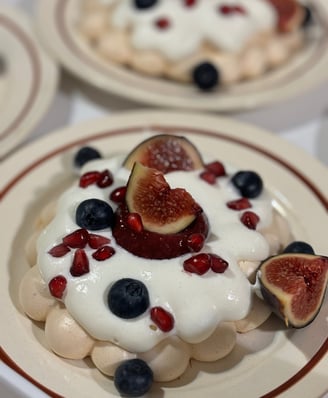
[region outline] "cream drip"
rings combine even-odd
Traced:
[[[137,257],[116,245],[109,229],[95,232],[111,239],[111,245],[116,249],[116,254],[108,260],[98,262],[91,257],[92,249],[86,248],[90,264],[90,272],[80,277],[72,277],[69,272],[74,250],[62,258],[55,258],[48,254],[50,248],[60,243],[64,236],[79,228],[75,222],[75,210],[80,202],[89,198],[97,198],[107,201],[110,193],[116,187],[124,185],[128,179],[129,171],[121,167],[122,157],[116,157],[111,159],[95,161],[87,164],[83,171],[110,169],[115,177],[115,182],[110,188],[100,189],[93,185],[85,189],[79,188],[77,183],[65,192],[59,199],[56,216],[39,237],[37,248],[38,254],[38,266],[42,276],[47,284],[57,274],[63,274],[68,281],[66,292],[63,300],[68,311],[90,335],[99,340],[111,341],[132,352],[141,352],[149,350],[162,340],[170,335],[176,335],[190,343],[197,343],[209,337],[220,322],[238,320],[247,316],[251,303],[251,286],[238,264],[239,260],[260,261],[269,255],[269,245],[259,232],[248,229],[239,221],[240,213],[227,208],[226,202],[239,197],[227,178],[220,178],[217,185],[210,185],[199,178],[199,171],[189,172],[172,172],[165,176],[171,187],[184,187],[202,207],[210,222],[210,234],[206,245],[202,251],[218,254],[229,262],[229,267],[224,274],[216,274],[211,271],[202,276],[185,272],[183,268],[183,262],[190,254],[178,258],[166,260],[149,260]],[[117,280],[126,277],[134,278],[143,281],[149,292],[151,306],[161,306],[173,314],[175,321],[175,328],[168,333],[152,329],[148,311],[135,319],[127,321],[112,314],[106,303],[107,292],[111,284]],[[264,228],[270,225],[272,220],[272,209],[269,195],[265,191],[259,198],[251,200],[253,210],[261,219],[259,227]]]

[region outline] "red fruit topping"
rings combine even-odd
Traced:
[[[192,7],[196,4],[197,0],[184,0],[184,3],[186,7]]]
[[[193,222],[182,231],[169,234],[165,234],[148,231],[144,228],[141,233],[133,231],[128,224],[127,219],[130,214],[125,203],[122,203],[115,212],[115,222],[112,231],[117,244],[121,246],[134,255],[145,258],[158,259],[164,259],[177,257],[190,252],[187,241],[188,237],[195,233],[202,233],[206,238],[209,228],[209,224],[205,214],[203,213],[197,216],[194,222]]]
[[[116,203],[121,203],[124,201],[126,192],[126,186],[121,186],[123,187],[119,187],[112,191],[110,195],[110,200],[111,200]]]
[[[219,11],[223,14],[227,15],[232,13],[233,12],[233,8],[231,6],[225,5],[223,5],[219,7]]]
[[[89,234],[87,230],[85,229],[78,229],[63,238],[63,243],[71,248],[83,248],[87,245],[89,238]]]
[[[145,140],[140,144],[128,155],[123,164],[126,168],[131,170],[136,162],[139,162],[145,166],[156,169],[165,174],[171,171],[182,170],[194,170],[203,168],[203,162],[200,154],[195,146],[185,137],[174,136],[170,134],[161,134],[149,138]]]
[[[295,0],[268,0],[273,6],[276,10],[278,18],[278,29],[282,32],[288,32],[292,31],[295,27],[299,26],[302,18],[301,16],[303,10],[301,5]]]
[[[115,254],[115,249],[110,246],[104,246],[100,248],[92,254],[92,257],[98,261],[103,261],[109,258]]]
[[[204,171],[200,173],[200,178],[207,182],[208,184],[213,185],[215,184],[216,180],[216,175],[210,171]]]
[[[52,256],[55,257],[62,257],[67,254],[70,250],[65,244],[60,244],[56,246],[55,246],[47,252]]]
[[[173,329],[174,325],[174,319],[172,315],[167,311],[161,307],[154,307],[151,309],[150,316],[152,321],[164,332],[168,332]]]
[[[170,26],[170,21],[166,18],[162,17],[164,18],[161,18],[157,19],[155,23],[156,25],[159,29],[164,29],[162,30],[169,28]]]
[[[211,268],[213,272],[218,273],[224,273],[226,269],[227,269],[229,265],[227,261],[223,259],[219,256],[214,254],[210,254],[211,260]]]
[[[249,208],[253,207],[252,206],[248,199],[249,198],[242,198],[238,199],[227,202],[227,207],[233,210],[243,210]]]
[[[89,246],[93,249],[98,249],[103,246],[109,243],[110,243],[110,239],[100,235],[96,234],[89,234]]]
[[[52,278],[48,285],[51,295],[55,297],[56,298],[61,299],[63,296],[65,289],[66,289],[67,281],[65,277],[61,275],[55,276],[57,277]]]
[[[236,5],[237,6],[229,5],[221,5],[219,8],[219,10],[222,14],[227,15],[234,14],[232,13],[246,14],[246,10],[242,6]]]
[[[217,177],[224,176],[226,175],[226,171],[224,166],[221,162],[217,161],[215,161],[205,165],[206,170],[212,173]]]
[[[71,275],[76,277],[81,276],[89,272],[89,261],[87,256],[84,250],[82,249],[77,249],[74,254],[73,262],[71,267],[70,270]]]
[[[211,265],[211,258],[209,254],[204,253],[200,253],[200,254],[195,255],[184,261],[183,266],[184,266],[184,270],[191,273],[195,273],[199,275],[203,275],[204,274],[210,269]]]
[[[89,171],[91,172],[87,172],[80,177],[79,185],[81,188],[85,188],[89,186],[90,185],[97,183],[99,181],[101,174],[100,172],[96,171]]]
[[[127,218],[127,223],[130,228],[134,231],[139,233],[143,231],[143,227],[142,220],[139,214],[137,213],[130,213]]]
[[[255,230],[257,225],[260,220],[259,216],[253,212],[249,211],[247,211],[243,213],[240,220],[246,227],[250,229]]]
[[[187,244],[189,249],[194,252],[198,252],[203,248],[205,240],[205,236],[203,234],[199,233],[194,233],[189,236],[187,240]]]
[[[114,181],[112,173],[107,169],[103,171],[100,174],[99,180],[97,182],[97,186],[101,188],[105,188],[113,184],[113,180]]]
[[[234,11],[238,13],[243,14],[245,15],[246,13],[246,11],[244,7],[240,6],[234,6]]]

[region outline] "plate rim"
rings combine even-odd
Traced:
[[[3,28],[21,45],[31,64],[32,72],[32,84],[24,104],[11,120],[9,124],[0,133],[0,159],[4,158],[22,142],[28,135],[32,133],[34,128],[47,111],[55,95],[58,83],[59,75],[58,67],[53,60],[42,47],[35,33],[32,20],[24,11],[9,5],[0,5],[0,17]],[[2,111],[6,112],[6,106]]]
[[[58,130],[36,141],[9,157],[0,168],[10,170],[17,160],[21,158],[21,163],[18,163],[20,172],[13,175],[6,181],[0,192],[1,201],[11,190],[29,172],[42,163],[76,146],[89,141],[120,134],[122,130],[131,132],[139,125],[156,128],[160,128],[160,121],[164,121],[164,131],[171,131],[176,128],[181,129],[185,127],[188,132],[193,131],[197,135],[201,131],[218,138],[223,137],[237,144],[244,143],[255,150],[263,150],[269,154],[274,151],[274,159],[283,160],[283,164],[289,168],[291,162],[285,158],[286,154],[276,153],[277,148],[269,146],[270,150],[266,149],[267,145],[263,145],[263,136],[274,145],[287,145],[286,153],[292,150],[293,156],[301,156],[303,163],[305,157],[307,162],[313,163],[315,170],[327,173],[324,166],[313,158],[306,154],[300,149],[286,143],[279,137],[262,129],[226,118],[201,115],[194,115],[164,111],[136,111],[132,112],[123,112],[117,115],[81,123]],[[294,385],[314,368],[328,351],[328,336],[325,342],[306,365],[290,379]],[[0,358],[12,368],[40,388],[40,383],[26,376],[26,372],[20,373],[21,368],[0,347]],[[44,147],[47,142],[52,149],[32,162],[26,160],[24,155],[36,148]],[[322,192],[315,185],[314,195],[319,192],[318,200],[324,208],[328,211],[328,201]],[[286,390],[286,383],[283,383],[278,391],[274,390],[262,397],[271,398]],[[291,171],[296,170],[297,176],[307,183],[309,178],[298,171],[296,165]],[[255,145],[253,136],[242,135],[240,128],[244,128],[248,132],[253,131],[255,135]],[[41,389],[56,398],[61,396],[41,385]],[[198,125],[205,125],[204,130],[192,128],[194,120],[198,120]],[[64,146],[58,138],[66,137]],[[225,125],[225,133],[219,128],[220,124]],[[125,130],[117,127],[126,124]],[[231,127],[235,129],[230,135],[229,131]],[[54,142],[58,143],[56,147],[51,147]],[[107,126],[107,130],[102,130],[107,124],[113,128]],[[325,175],[320,174],[319,181]],[[170,122],[174,118],[177,122]],[[208,129],[210,124],[213,129]],[[98,126],[102,126],[99,132]],[[258,141],[262,138],[261,143]]]

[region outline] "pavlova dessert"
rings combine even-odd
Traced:
[[[305,43],[305,33],[312,15],[310,8],[304,5],[298,0],[164,0],[84,0],[76,25],[84,40],[95,54],[105,61],[127,66],[145,75],[156,77],[162,77],[175,81],[194,84],[202,90],[211,90],[220,86],[227,86],[237,82],[258,77],[289,60]]]
[[[20,302],[25,313],[34,320],[45,322],[45,338],[49,347],[59,356],[70,359],[90,358],[99,371],[112,378],[119,393],[125,396],[141,396],[151,389],[153,382],[166,382],[176,379],[188,369],[191,359],[210,362],[226,357],[234,349],[237,333],[246,333],[262,324],[274,312],[282,318],[287,326],[302,327],[310,323],[318,312],[324,296],[328,277],[328,258],[314,254],[312,247],[304,242],[293,242],[287,223],[272,206],[272,200],[260,175],[252,170],[236,170],[216,159],[205,160],[189,140],[178,135],[151,135],[127,155],[103,159],[97,150],[87,146],[77,151],[74,161],[80,172],[79,179],[54,203],[50,203],[40,214],[35,233],[27,244],[27,258],[32,267],[25,275],[20,286]]]

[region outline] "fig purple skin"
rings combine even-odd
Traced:
[[[328,280],[328,257],[317,255],[298,253],[285,253],[271,257],[262,262],[257,273],[263,298],[276,314],[283,319],[287,327],[301,328],[306,326],[312,322],[319,313],[326,291]]]

